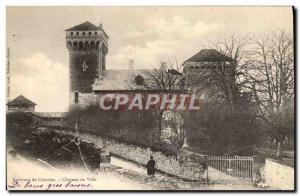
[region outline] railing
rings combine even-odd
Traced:
[[[253,157],[251,156],[210,156],[210,155],[206,157],[207,165],[220,171],[228,175],[242,179],[252,179],[253,175],[252,176],[253,166]]]

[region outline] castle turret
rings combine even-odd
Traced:
[[[70,105],[75,104],[80,104],[83,97],[87,97],[85,96],[92,93],[92,86],[95,80],[101,78],[106,67],[106,55],[108,51],[108,40],[109,38],[103,29],[102,23],[98,26],[97,26],[87,21],[81,24],[75,26],[66,30],[66,45],[69,51],[70,83]]]

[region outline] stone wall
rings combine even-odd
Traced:
[[[7,108],[9,113],[10,112],[34,112],[35,110],[35,106],[22,106],[24,107],[18,106],[9,106]]]
[[[77,92],[78,94],[78,105],[81,105],[86,106],[92,103],[96,103],[95,102],[96,99],[94,94],[92,93],[85,93]],[[71,105],[75,103],[75,92],[71,92],[73,93],[70,93],[70,101]]]
[[[199,162],[187,161],[181,163],[177,157],[172,156],[168,156],[158,151],[152,151],[148,148],[143,148],[118,142],[112,139],[105,138],[88,133],[83,133],[81,132],[79,137],[84,141],[91,142],[105,150],[105,151],[110,152],[133,162],[137,163],[141,165],[146,165],[149,159],[150,155],[154,155],[153,156],[156,162],[156,168],[161,171],[178,177],[196,181],[207,181],[207,171],[204,165]],[[76,135],[76,133],[72,131],[62,131],[69,134]]]
[[[283,190],[293,190],[294,188],[294,168],[284,165],[272,159],[267,158],[265,163],[264,174],[265,179],[265,183],[272,188],[275,188]]]

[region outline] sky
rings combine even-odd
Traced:
[[[35,111],[52,112],[67,111],[69,102],[69,57],[65,42],[65,29],[89,21],[98,26],[101,22],[109,38],[109,43],[107,59],[107,69],[128,69],[129,59],[134,59],[134,69],[150,69],[158,66],[160,61],[171,60],[176,60],[179,65],[184,61],[207,46],[207,42],[219,40],[234,33],[239,36],[252,35],[263,35],[282,29],[288,32],[293,33],[293,19],[291,7],[38,7],[6,7],[6,45],[9,50],[10,72],[10,100],[21,94],[38,104]]]

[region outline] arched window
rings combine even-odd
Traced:
[[[95,43],[92,41],[90,45],[91,49],[95,49]]]
[[[84,44],[84,49],[89,49],[89,43],[86,41]]]
[[[96,49],[99,50],[100,48],[100,41],[97,41],[96,44]]]
[[[83,42],[79,42],[79,50],[83,50]]]
[[[97,35],[97,32],[95,30],[95,35]]]
[[[85,35],[85,32],[82,32],[82,35]]]
[[[91,32],[89,32],[89,35],[91,35]]]
[[[79,97],[78,92],[75,92],[74,97],[75,95],[74,99],[76,100],[74,101],[76,105],[77,103],[78,105],[79,99]]]
[[[73,32],[71,32],[71,36],[73,36]]]
[[[67,44],[68,49],[72,49],[72,42],[70,41],[68,41],[68,46]]]
[[[78,43],[76,42],[73,43],[73,48],[74,50],[78,50]]]
[[[79,32],[76,32],[76,35],[79,35]]]

